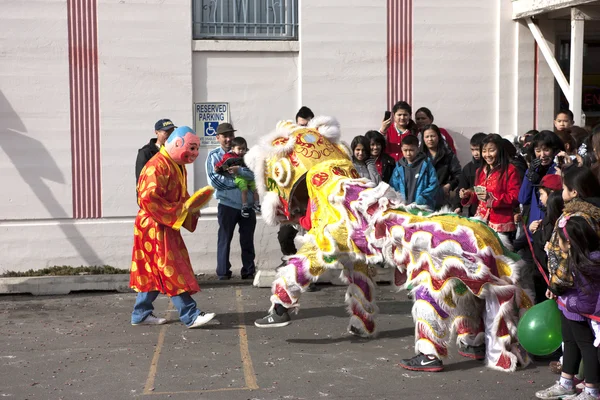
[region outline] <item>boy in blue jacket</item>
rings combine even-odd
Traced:
[[[419,150],[419,142],[417,137],[413,135],[406,135],[401,142],[401,148],[403,156],[397,164],[394,170],[390,183],[393,188],[402,195],[407,205],[413,203],[426,206],[432,210],[435,208],[435,196],[438,190],[438,183],[436,171],[428,157]]]

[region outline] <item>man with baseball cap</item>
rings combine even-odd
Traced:
[[[139,179],[139,176],[143,168],[150,159],[159,151],[161,146],[163,146],[170,134],[173,132],[176,127],[170,119],[161,119],[155,123],[155,133],[157,137],[152,139],[138,151],[135,170],[136,176],[136,186]]]
[[[243,203],[241,190],[235,184],[234,177],[239,176],[248,180],[254,180],[254,174],[248,168],[237,166],[230,167],[227,174],[220,174],[215,171],[215,166],[231,148],[231,143],[236,131],[230,123],[220,123],[217,128],[217,140],[220,146],[210,152],[207,157],[206,168],[208,183],[215,188],[215,196],[218,201],[218,221],[219,225],[217,251],[217,274],[220,280],[227,280],[231,278],[230,247],[236,225],[239,225],[240,244],[242,256],[242,264],[241,275],[242,279],[253,279],[255,271],[255,252],[253,238],[256,225],[256,215],[253,209],[248,210],[250,217],[244,218],[241,213]],[[254,203],[253,194],[249,190],[247,199],[249,204]]]

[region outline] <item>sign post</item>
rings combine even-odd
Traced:
[[[194,121],[195,125],[194,128],[197,134],[200,138],[200,147],[207,147],[218,146],[216,135],[217,126],[221,123],[229,122],[229,103],[194,103],[195,117]]]

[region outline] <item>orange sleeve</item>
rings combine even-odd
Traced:
[[[168,201],[174,196],[169,196],[168,185],[170,180],[178,178],[170,175],[169,167],[160,162],[149,162],[142,170],[138,184],[138,203],[141,209],[153,218],[156,222],[174,229],[178,231],[188,217],[188,211],[185,205],[186,194],[179,196],[179,201]],[[178,190],[182,190],[181,184],[178,181],[172,191]],[[187,224],[191,227],[196,224]]]

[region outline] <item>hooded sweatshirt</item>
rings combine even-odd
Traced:
[[[389,184],[404,197],[406,204],[416,203],[418,205],[424,205],[433,210],[435,207],[435,196],[439,187],[436,172],[429,158],[422,153],[419,153],[413,162],[409,164],[404,157],[398,162]]]

